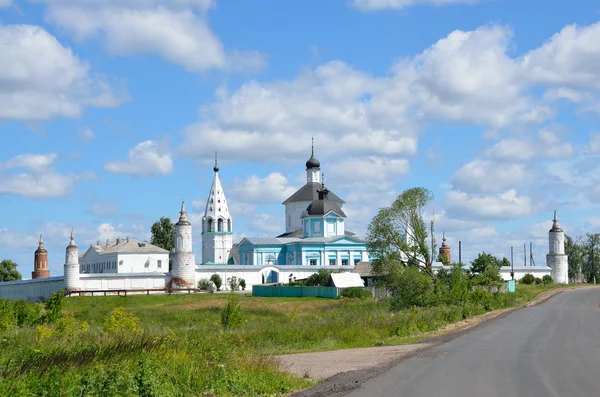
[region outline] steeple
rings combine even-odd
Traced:
[[[48,269],[48,254],[44,247],[42,236],[40,233],[40,237],[38,247],[34,254],[34,270],[32,273],[32,279],[45,278],[50,277],[50,273]]]
[[[185,202],[183,200],[182,203],[180,213],[180,217],[178,223],[179,224],[190,224],[189,220],[188,222],[185,206]]]
[[[438,260],[439,260],[445,263],[449,263],[451,262],[451,249],[447,244],[446,234],[447,233],[443,232],[442,243],[441,248],[440,246],[439,251]],[[441,257],[445,257],[445,262],[444,261]]]
[[[215,151],[215,164],[213,169],[216,174],[219,171],[217,155],[217,151]]]
[[[72,228],[70,236],[70,242],[69,247],[76,247],[74,240],[74,229]]]
[[[553,225],[551,230],[549,231],[554,232],[562,232],[557,216],[557,211],[555,210],[554,212]]]
[[[38,251],[43,251],[45,250],[43,241],[42,234],[40,234],[40,237],[38,247]]]

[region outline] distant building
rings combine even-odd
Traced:
[[[32,279],[42,279],[50,277],[50,273],[48,267],[48,255],[47,251],[44,247],[42,236],[41,234],[40,237],[38,247],[34,254],[34,270],[32,273]]]
[[[119,237],[113,242],[107,241],[102,245],[99,240],[96,245],[91,246],[79,259],[80,272],[84,274],[107,273],[147,273],[160,272],[164,273],[169,272],[169,251],[156,246],[147,242],[128,237],[122,241]]]
[[[446,241],[446,234],[444,231],[443,235],[441,248],[440,246],[439,251],[439,261],[444,262],[450,264],[451,262],[451,248],[447,245]],[[442,258],[446,258],[443,261]]]
[[[552,270],[552,276],[556,284],[569,284],[568,269],[568,257],[565,253],[565,235],[559,224],[556,210],[554,213],[553,225],[549,233],[549,252],[547,256],[547,264]]]

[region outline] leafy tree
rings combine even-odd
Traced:
[[[580,237],[576,240],[569,236],[565,234],[565,254],[568,255],[568,276],[570,280],[578,280],[583,272],[584,266],[584,243]]]
[[[176,241],[174,225],[168,217],[162,217],[152,225],[151,230],[151,243],[157,246],[169,251],[169,271],[171,271],[172,267],[171,253],[175,246]]]
[[[436,247],[435,239],[431,239],[431,246],[428,242],[429,234],[422,214],[425,208],[433,199],[432,193],[427,189],[419,187],[406,190],[398,196],[392,205],[381,209],[369,224],[366,240],[368,249],[371,256],[376,258],[373,263],[373,269],[375,273],[388,277],[392,280],[396,280],[403,267],[408,266],[415,266],[433,278],[432,261]],[[433,221],[430,226],[433,231]]]
[[[478,254],[477,258],[472,261],[470,269],[472,274],[480,274],[485,272],[488,267],[493,267],[497,269],[501,266],[501,261],[496,257],[487,253],[483,252]]]
[[[510,260],[505,257],[500,261],[500,267],[510,267],[511,265],[511,264]]]
[[[213,274],[210,278],[210,282],[211,281],[214,283],[217,290],[219,292],[222,285],[222,281],[221,277],[217,274]]]
[[[550,285],[554,283],[552,276],[548,275],[544,275],[542,278],[542,283],[545,285]]]
[[[51,323],[55,322],[60,316],[63,305],[64,290],[60,290],[51,294],[48,300],[44,303],[45,309],[45,314],[44,314],[46,322]]]
[[[308,286],[327,286],[329,283],[330,276],[332,272],[327,270],[321,269],[316,273],[315,273],[308,277],[305,284]]]
[[[520,281],[521,283],[526,284],[532,284],[535,282],[535,278],[531,273],[530,275],[529,273],[524,276],[523,277]]]
[[[21,280],[21,275],[16,269],[18,265],[14,262],[10,260],[4,259],[0,264],[0,282],[13,281],[17,280]]]
[[[429,274],[422,271],[415,267],[404,267],[401,271],[401,275],[395,283],[389,287],[392,296],[391,301],[391,306],[393,310],[399,310],[415,306],[421,307],[425,307],[431,304],[435,298],[433,281]]]

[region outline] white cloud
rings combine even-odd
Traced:
[[[353,0],[354,6],[363,11],[372,11],[386,9],[393,9],[398,10],[412,6],[421,5],[434,5],[438,6],[464,3],[462,4],[474,4],[478,2],[478,0]]]
[[[531,51],[524,56],[522,62],[523,68],[533,82],[544,85],[548,85],[562,88],[581,89],[587,90],[591,89],[600,90],[600,22],[587,26],[567,25],[560,32],[555,34],[541,46]]]
[[[11,6],[12,4],[12,0],[0,0],[0,8],[6,8]]]
[[[58,155],[54,153],[40,155],[34,154],[27,154],[19,155],[8,160],[4,164],[0,163],[0,194],[13,194],[36,199],[62,197],[72,192],[78,180],[83,179],[93,179],[94,175],[86,172],[78,174],[65,175],[55,171],[54,166]]]
[[[172,159],[168,153],[159,154],[157,142],[148,140],[140,143],[128,151],[127,161],[121,162],[107,162],[104,167],[105,170],[114,173],[127,174],[139,177],[148,177],[172,173],[174,169]]]
[[[393,159],[381,157],[368,156],[370,157],[345,158],[328,166],[325,181],[328,187],[327,181],[331,179],[333,186],[367,187],[378,190],[388,190],[397,184],[398,180],[396,178],[409,173],[410,169],[408,160],[397,158]]]
[[[496,159],[526,161],[538,158],[547,159],[569,158],[573,156],[575,152],[572,144],[563,140],[558,133],[550,129],[546,128],[537,132],[537,136],[534,137],[524,136],[520,138],[509,138],[501,140],[490,148],[485,151],[486,155]]]
[[[234,200],[248,203],[280,203],[293,194],[296,190],[289,182],[285,176],[277,172],[272,172],[264,178],[260,178],[255,175],[249,176],[245,181],[235,180],[227,192]]]
[[[281,234],[281,229],[284,224],[284,220],[283,217],[275,215],[263,213],[255,214],[254,215],[251,220],[252,234],[259,235],[269,234],[270,235],[276,235]]]
[[[101,203],[93,203],[90,207],[90,212],[95,215],[101,217],[109,217],[115,215],[119,209],[114,204],[107,202]]]
[[[80,130],[77,134],[77,136],[81,141],[86,142],[93,140],[97,137],[96,136],[92,130],[88,128],[84,128],[86,129]]]
[[[63,46],[50,34],[41,27],[29,25],[0,25],[0,45],[3,61],[0,65],[0,84],[4,87],[0,94],[0,120],[46,120],[57,116],[74,117],[80,116],[84,106],[106,107],[119,105],[128,96],[123,90],[110,85],[102,76],[89,74],[89,66],[74,55],[71,49]]]
[[[588,144],[588,150],[593,154],[599,154],[600,152],[600,133],[596,132],[596,133],[591,134],[589,143]]]
[[[518,196],[514,189],[510,189],[500,194],[483,196],[470,196],[465,193],[457,191],[450,191],[446,193],[446,204],[450,212],[462,218],[472,217],[476,219],[506,220],[525,217],[530,215],[533,211],[533,206],[530,197],[524,196]]]
[[[212,69],[222,69],[236,71],[251,69],[261,69],[266,63],[265,56],[255,51],[236,51],[226,52],[223,45],[210,29],[205,15],[214,2],[205,0],[156,0],[146,1],[134,0],[116,1],[38,0],[47,3],[46,19],[81,41],[99,36],[109,51],[114,54],[125,55],[150,53],[157,54],[171,62],[181,65],[188,71],[204,71]]]
[[[487,160],[476,159],[462,166],[455,174],[452,179],[452,183],[455,188],[464,192],[475,193],[487,192],[488,193],[498,193],[503,192],[512,187],[518,186],[528,179],[528,173],[529,169],[522,164],[496,162]]]

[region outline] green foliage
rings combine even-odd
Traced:
[[[150,242],[155,245],[169,251],[169,271],[173,270],[172,269],[171,253],[175,246],[176,242],[175,230],[174,225],[168,217],[162,217],[151,226],[151,238]]]
[[[14,318],[17,326],[21,327],[24,326],[32,326],[37,324],[41,321],[42,317],[41,308],[39,304],[28,302],[24,300],[19,300],[12,303],[12,309]]]
[[[360,287],[350,287],[352,288],[347,288],[342,291],[341,295],[342,297],[353,298],[368,298],[372,297],[372,293],[371,292]]]
[[[237,328],[241,326],[243,321],[243,317],[240,303],[239,299],[239,295],[232,292],[229,296],[227,304],[221,311],[220,315],[221,319],[221,325],[226,329]]]
[[[550,285],[554,283],[553,277],[549,275],[545,275],[542,277],[542,281],[543,285]]]
[[[227,279],[227,282],[229,287],[231,291],[235,291],[238,290],[239,286],[239,282],[237,278],[238,277],[233,276],[233,277]]]
[[[542,278],[536,277],[534,279],[534,283],[535,285],[539,285],[543,283]]]
[[[500,262],[500,266],[503,267],[510,267],[511,265],[510,260],[508,260],[505,256]]]
[[[46,322],[52,323],[57,320],[60,316],[63,305],[64,293],[62,289],[51,294],[48,300],[44,303],[45,310],[44,317]]]
[[[221,277],[217,274],[213,274],[210,278],[210,282],[211,281],[214,283],[217,290],[219,292],[222,285],[222,281]]]
[[[313,274],[306,279],[305,284],[305,285],[310,286],[328,286],[329,282],[330,276],[332,272],[328,270],[321,269],[317,271],[319,272]]]
[[[413,306],[424,307],[430,305],[434,298],[434,286],[431,277],[418,269],[413,267],[405,267],[396,282],[388,287],[392,296],[391,301],[392,309],[396,310],[408,308]]]
[[[409,265],[418,267],[425,271],[432,276],[431,266],[432,262],[432,254],[435,250],[435,239],[432,237],[432,245],[428,244],[429,235],[427,231],[427,227],[422,215],[424,209],[433,199],[433,194],[427,189],[419,187],[406,190],[398,196],[392,205],[381,209],[370,222],[366,238],[367,246],[370,256],[376,258],[373,262],[373,271],[386,278],[391,277],[391,282],[396,279],[400,271],[399,268]],[[430,229],[433,230],[433,223]]]
[[[4,259],[0,263],[0,282],[5,282],[10,281],[21,280],[21,274],[17,270],[17,264],[11,260]]]
[[[498,267],[492,265],[485,268],[482,272],[475,275],[471,280],[471,284],[475,286],[481,286],[490,287],[498,289],[504,284],[504,280],[502,278]]]
[[[528,285],[533,284],[535,281],[535,277],[531,274],[527,273],[520,281],[520,283]]]
[[[246,283],[245,279],[241,278],[243,279],[240,279],[239,284],[240,288],[243,290],[247,289],[246,288]]]
[[[208,290],[210,286],[210,280],[205,278],[204,279],[200,279],[198,282],[198,289],[203,290]]]
[[[496,257],[487,253],[483,252],[478,254],[477,258],[472,261],[470,270],[474,274],[481,274],[487,269],[491,267],[495,268],[499,268],[503,263]]]
[[[127,311],[122,307],[117,307],[112,310],[109,316],[105,318],[103,326],[103,331],[108,334],[136,335],[140,333],[141,329],[139,323],[139,318]]]

